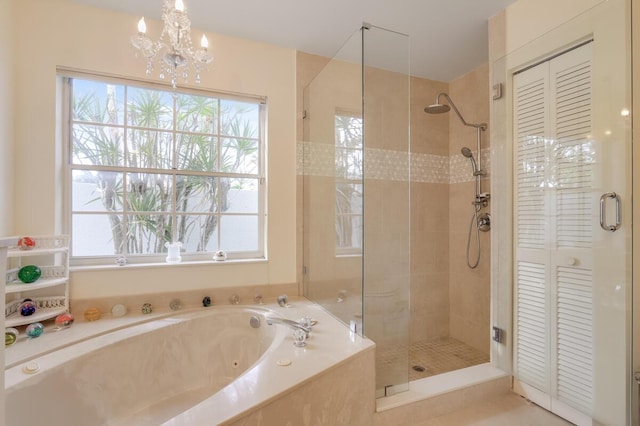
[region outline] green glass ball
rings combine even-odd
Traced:
[[[33,283],[41,277],[41,270],[38,266],[32,265],[28,265],[21,268],[18,272],[18,279],[24,283]]]

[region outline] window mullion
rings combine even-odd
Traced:
[[[123,211],[122,224],[123,228],[122,243],[122,256],[129,256],[128,235],[129,228],[128,201],[128,174],[126,170],[129,159],[129,132],[130,114],[128,86],[124,85],[124,119],[123,144],[124,142],[123,153],[124,156],[123,161],[122,180],[123,184],[122,193],[122,207]]]
[[[174,93],[173,100],[173,108],[172,113],[173,119],[172,134],[173,132],[172,143],[172,151],[173,155],[172,162],[172,187],[170,216],[171,218],[171,243],[177,242],[178,238],[177,231],[178,233],[177,202],[177,178],[178,156],[177,124],[178,118],[177,103],[178,95]]]

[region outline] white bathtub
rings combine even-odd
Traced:
[[[10,426],[26,424],[31,419],[53,425],[214,425],[234,420],[271,401],[301,383],[373,345],[370,341],[356,336],[316,305],[300,299],[289,309],[271,306],[271,310],[254,307],[216,307],[171,315],[103,334],[21,362],[5,370],[6,425]],[[298,319],[306,315],[319,320],[305,348],[293,347],[289,329],[283,326],[268,326],[264,320],[265,315]],[[260,328],[252,328],[248,323],[252,315],[262,319]],[[33,374],[24,371],[30,369],[39,369]],[[18,342],[26,345],[33,342]]]

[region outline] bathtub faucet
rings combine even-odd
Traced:
[[[293,334],[294,346],[298,347],[302,347],[306,346],[306,339],[308,338],[311,331],[311,327],[298,322],[282,318],[267,318],[266,321],[268,325],[279,324],[284,325],[290,327],[293,331],[292,336]]]
[[[294,331],[298,329],[304,331],[308,335],[311,331],[311,326],[306,326],[298,322],[291,320],[283,318],[267,318],[266,321],[268,325],[279,324],[285,325],[293,329]]]

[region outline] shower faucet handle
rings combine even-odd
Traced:
[[[478,206],[487,207],[489,201],[491,197],[490,194],[485,192],[486,193],[483,193],[477,194],[473,202],[472,203],[473,205]]]

